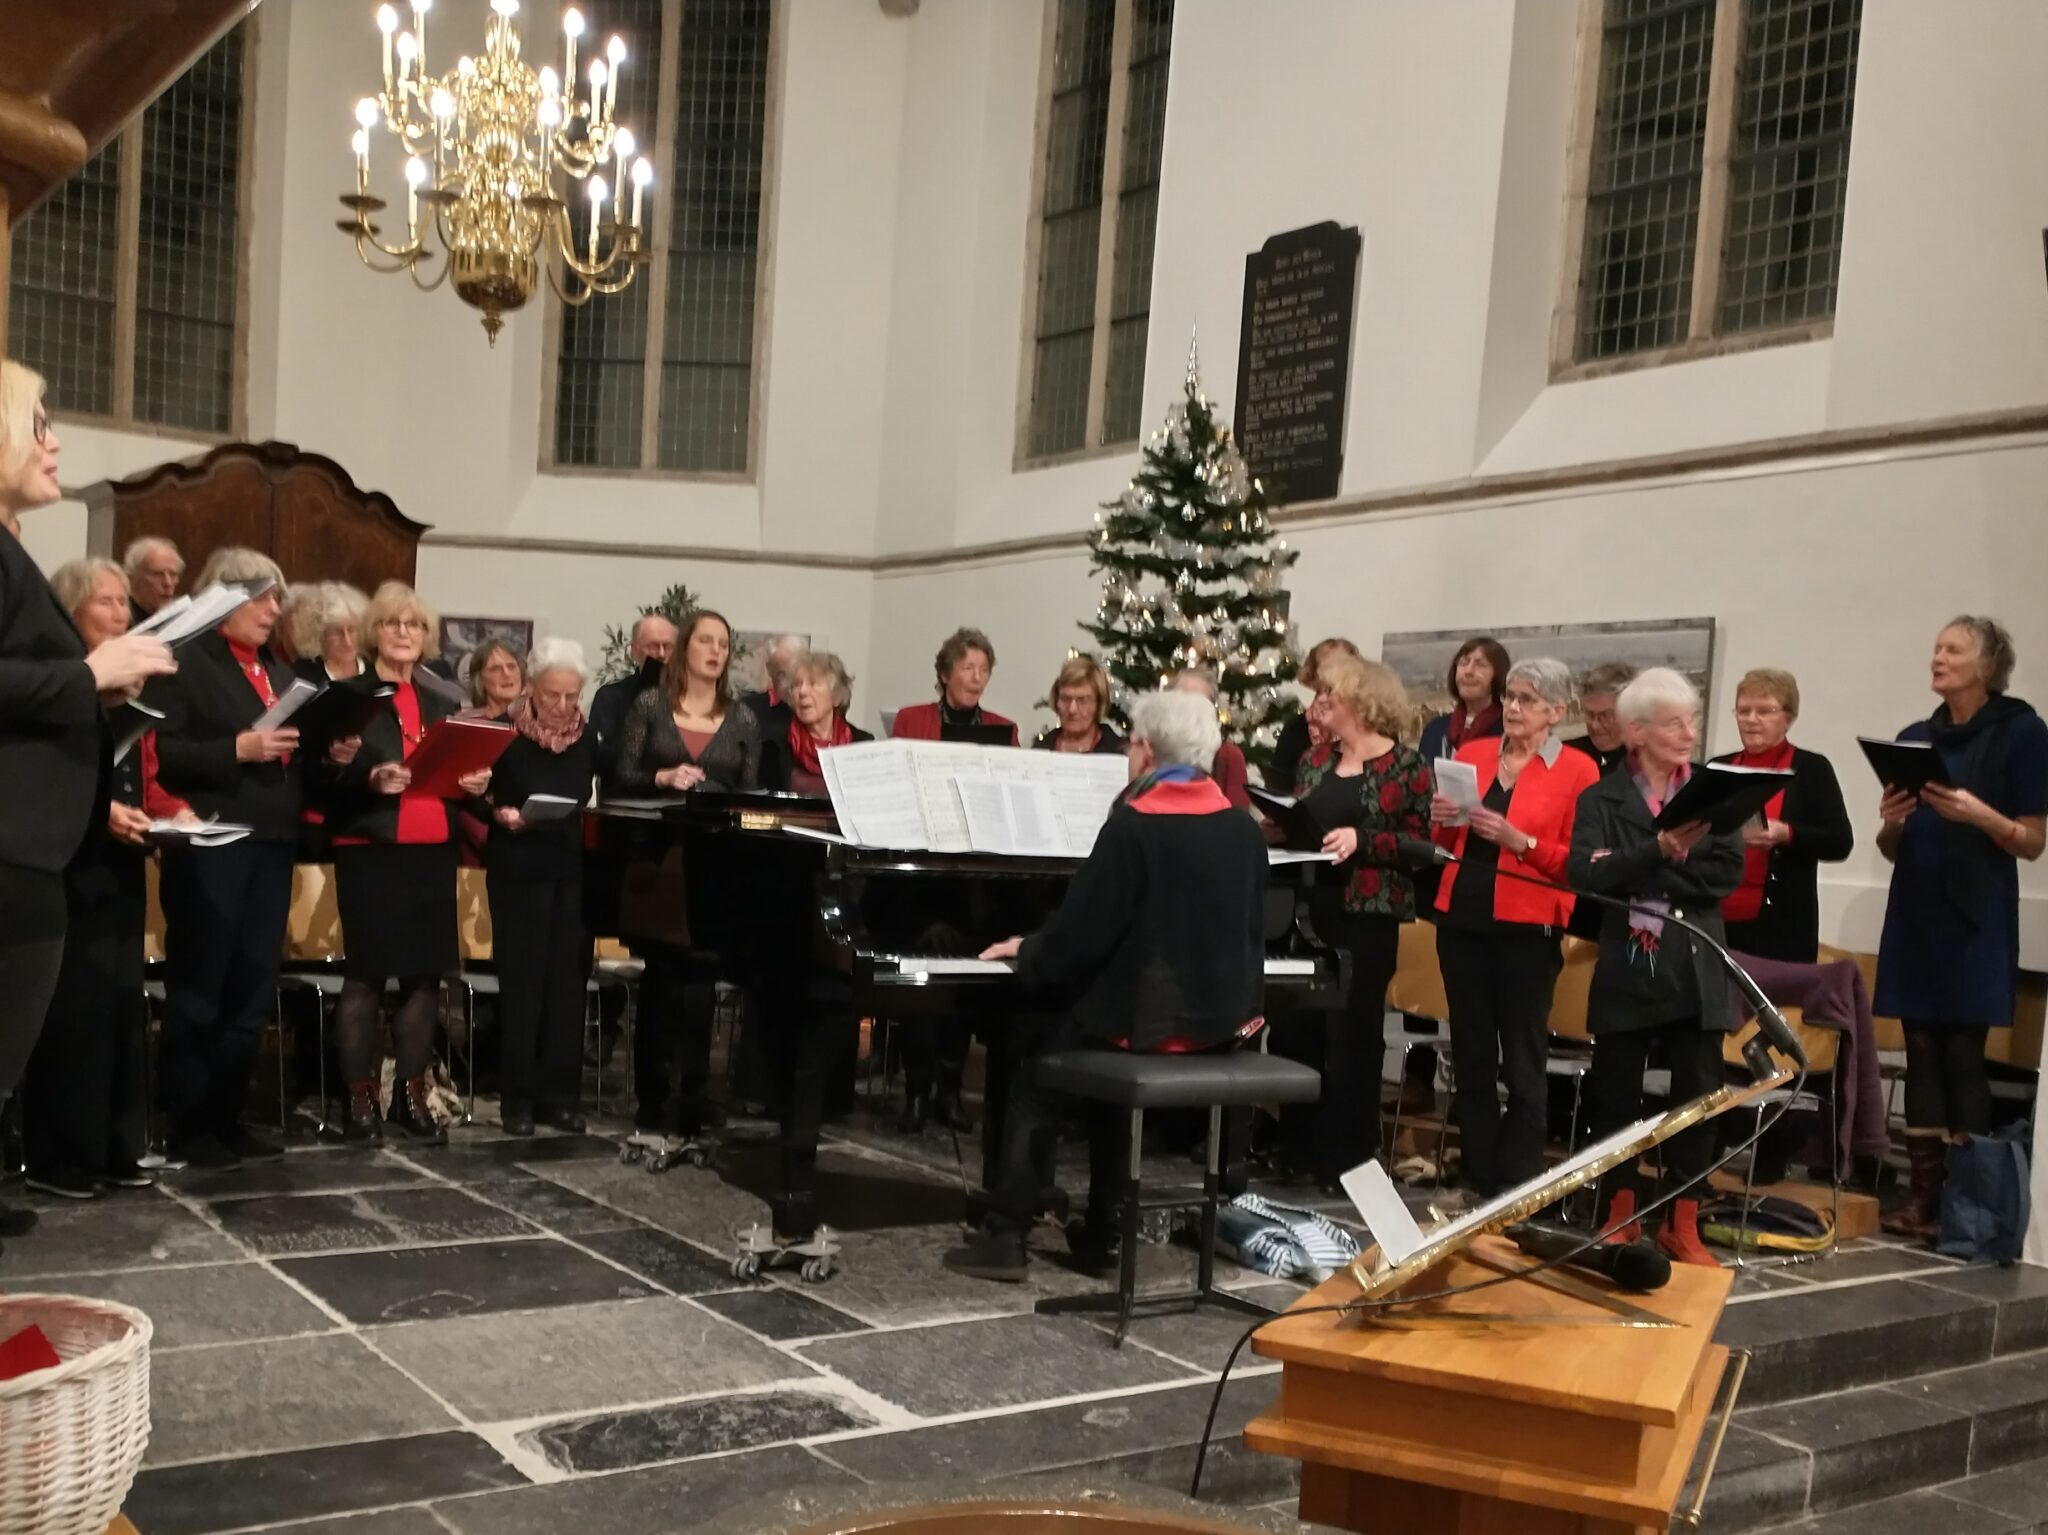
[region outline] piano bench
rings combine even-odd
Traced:
[[[1128,1177],[1119,1204],[1120,1260],[1118,1287],[1112,1292],[1041,1299],[1034,1309],[1043,1314],[1113,1311],[1118,1317],[1112,1345],[1119,1349],[1138,1310],[1185,1309],[1208,1303],[1252,1315],[1270,1314],[1263,1308],[1214,1288],[1214,1254],[1218,1209],[1222,1194],[1221,1149],[1224,1111],[1263,1104],[1315,1102],[1320,1095],[1321,1077],[1313,1068],[1251,1048],[1195,1054],[1156,1054],[1103,1049],[1056,1051],[1037,1058],[1036,1079],[1046,1088],[1071,1098],[1126,1110],[1129,1115]],[[1192,1107],[1209,1109],[1206,1168],[1199,1199],[1148,1195],[1143,1185],[1142,1158],[1144,1116],[1147,1109]],[[1196,1288],[1138,1298],[1136,1293],[1138,1232],[1143,1209],[1198,1205],[1201,1210]]]

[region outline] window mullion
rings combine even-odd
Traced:
[[[134,421],[134,378],[140,261],[139,242],[144,124],[144,114],[138,114],[123,131],[116,223],[117,263],[114,321],[113,372],[110,403],[112,418],[123,423]]]
[[[1744,34],[1743,0],[1717,0],[1705,133],[1706,138],[1695,249],[1688,337],[1696,341],[1713,336],[1721,286],[1730,184],[1730,164]]]
[[[1106,408],[1108,358],[1114,301],[1114,251],[1121,206],[1121,187],[1129,87],[1129,67],[1134,29],[1133,0],[1117,0],[1114,14],[1104,148],[1088,402],[1084,444],[1091,447],[1102,443]]]
[[[641,268],[635,280],[648,285],[640,460],[642,469],[658,468],[662,374],[667,314],[668,234],[674,223],[668,200],[676,196],[674,144],[679,114],[678,91],[683,0],[663,0],[656,126],[650,157],[656,171],[653,187],[667,196],[656,201],[646,234],[653,258]],[[621,186],[626,184],[625,167],[621,167]]]

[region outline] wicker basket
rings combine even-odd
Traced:
[[[0,1383],[0,1535],[101,1535],[119,1512],[142,1460],[149,1434],[149,1346],[153,1325],[143,1312],[111,1302],[56,1294],[0,1294],[0,1340],[32,1324],[41,1327],[63,1363]]]

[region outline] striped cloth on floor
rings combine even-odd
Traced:
[[[1281,1205],[1249,1192],[1220,1207],[1218,1214],[1218,1244],[1234,1250],[1226,1253],[1242,1265],[1277,1278],[1303,1277],[1319,1282],[1359,1255],[1356,1237],[1317,1212]]]

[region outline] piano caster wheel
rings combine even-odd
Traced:
[[[662,1173],[682,1163],[698,1168],[708,1168],[713,1165],[717,1148],[710,1142],[687,1137],[662,1135],[654,1132],[636,1132],[620,1147],[620,1162],[625,1165],[643,1165],[650,1174]]]
[[[836,1271],[841,1248],[836,1236],[827,1226],[819,1225],[808,1239],[796,1241],[779,1240],[769,1228],[753,1224],[739,1237],[739,1251],[731,1265],[734,1278],[753,1281],[766,1272],[793,1269],[804,1283],[815,1284],[828,1280]]]

